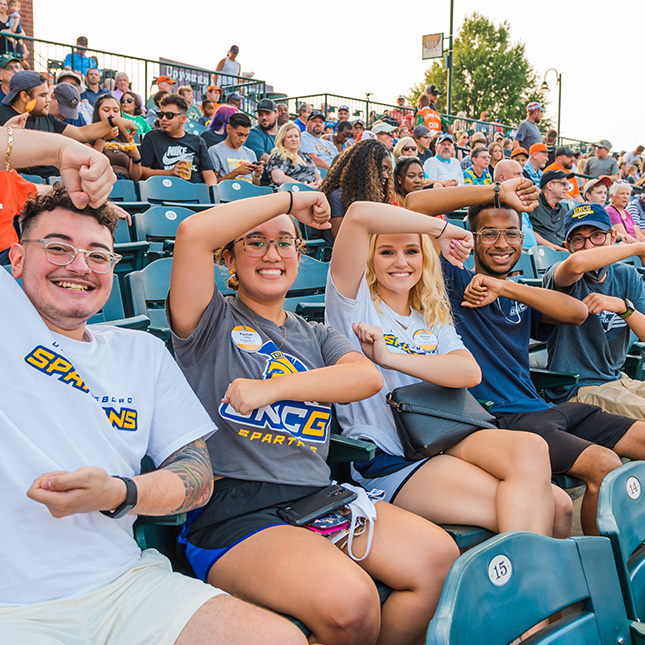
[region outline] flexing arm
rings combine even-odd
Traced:
[[[449,190],[429,191],[425,190],[409,193],[406,198],[405,207],[411,210],[434,216],[469,206],[492,203],[495,195],[494,184],[481,186],[459,186],[453,187]],[[503,182],[500,187],[500,201],[518,211],[532,212],[538,205],[539,190],[528,178],[518,178]]]
[[[383,384],[381,375],[371,362],[359,352],[351,352],[342,356],[335,365],[302,372],[287,374],[264,380],[237,378],[228,387],[222,402],[230,404],[239,414],[248,414],[254,410],[281,400],[310,401],[332,401],[336,403],[347,403],[367,398],[379,392]]]
[[[165,460],[158,470],[131,478],[137,486],[138,501],[132,512],[145,515],[163,515],[188,511],[202,506],[209,500],[212,491],[213,477],[209,454],[203,439],[199,439],[181,448]],[[37,478],[27,492],[28,497],[47,506],[53,517],[63,517],[74,514],[116,509],[126,498],[125,483],[97,467],[83,467],[75,471],[47,473]]]
[[[542,313],[544,322],[548,324],[567,324],[578,325],[586,320],[588,313],[586,305],[579,300],[560,292],[542,288],[518,284],[510,280],[503,280],[480,274],[476,274],[464,292],[464,300],[461,306],[473,308],[485,306],[492,303],[499,297],[503,297],[520,302]]]
[[[377,364],[387,369],[395,370],[432,383],[446,387],[465,388],[473,387],[479,384],[481,380],[481,371],[473,356],[467,350],[457,350],[441,355],[415,355],[394,353],[389,351],[385,343],[382,328],[361,322],[351,325],[365,355]]]
[[[369,239],[371,234],[410,233],[424,233],[438,239],[441,249],[446,258],[459,265],[468,255],[472,246],[472,233],[437,218],[419,214],[393,205],[368,202],[354,202],[349,208],[343,218],[332,218],[332,224],[337,220],[342,221],[334,245],[330,267],[334,283],[341,294],[352,299],[356,296],[361,278],[364,273],[369,251]]]
[[[645,243],[635,243],[633,244],[613,244],[609,246],[601,246],[583,250],[573,253],[558,265],[554,275],[554,284],[556,288],[566,288],[581,279],[585,272],[601,268],[633,256],[645,255]],[[621,313],[626,309],[622,308]]]
[[[49,164],[59,168],[62,180],[74,203],[79,209],[89,205],[96,207],[105,202],[111,192],[113,183],[116,179],[106,156],[89,147],[61,135],[31,130],[13,129],[13,144],[10,159],[11,166],[19,168],[42,164]],[[6,128],[0,128],[0,139],[3,151],[7,149],[8,135]]]
[[[291,214],[300,221],[315,228],[329,228],[329,205],[323,193],[305,191],[296,193],[278,193],[236,201],[198,213],[183,221],[178,228],[175,244],[169,298],[173,328],[180,337],[187,337],[196,327],[213,294],[215,287],[214,281],[213,252],[257,226],[288,211],[292,199]]]

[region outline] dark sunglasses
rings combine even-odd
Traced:
[[[134,99],[132,98],[124,98],[126,99],[122,99],[121,101],[122,105],[124,103],[134,103]]]
[[[407,152],[416,151],[416,146],[404,146],[401,150]]]
[[[183,114],[181,113],[169,112],[158,111],[157,115],[159,119],[167,118],[168,120],[172,120],[174,117],[179,116],[183,116]]]

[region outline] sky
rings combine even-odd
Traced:
[[[449,30],[450,0],[406,0],[402,5],[382,0],[323,5],[310,2],[291,4],[261,0],[246,0],[242,3],[194,0],[183,7],[177,0],[111,0],[109,5],[94,5],[110,15],[93,16],[90,3],[87,12],[79,11],[79,3],[68,0],[34,0],[35,37],[72,44],[78,35],[87,35],[90,47],[153,59],[159,56],[213,69],[234,43],[240,47],[239,60],[243,68],[289,96],[330,93],[362,99],[371,91],[372,100],[394,104],[397,94],[406,94],[433,62],[421,60],[421,36]],[[580,2],[564,3],[553,0],[531,3],[503,0],[485,3],[468,0],[454,0],[454,27],[456,35],[464,18],[478,11],[496,23],[508,20],[512,42],[524,42],[528,59],[542,81],[545,71],[554,66],[562,76],[561,135],[590,142],[609,138],[615,150],[632,150],[645,139],[642,114],[645,103],[645,86],[639,74],[643,48],[642,18],[645,14],[643,0],[623,0],[619,10]],[[546,80],[552,90],[545,106],[554,125],[557,119],[557,97],[556,74],[549,72]],[[441,112],[447,105],[440,101]]]

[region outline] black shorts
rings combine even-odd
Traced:
[[[214,481],[213,495],[207,505],[200,509],[190,512],[179,539],[180,543],[185,545],[186,555],[197,577],[206,582],[211,568],[216,561],[237,544],[254,534],[269,527],[288,524],[278,514],[278,509],[288,505],[295,501],[325,488],[321,487],[299,486],[226,478]]]
[[[574,402],[566,402],[545,410],[525,413],[515,413],[496,415],[496,422],[499,428],[532,432],[541,435],[548,444],[552,470],[554,474],[564,474],[571,468],[576,460],[585,449],[595,443],[611,450],[637,420],[606,412],[598,406]]]

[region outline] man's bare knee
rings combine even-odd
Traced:
[[[177,640],[175,645],[247,645],[251,643],[262,643],[268,645],[306,645],[307,640],[302,632],[293,624],[286,619],[272,612],[228,595],[220,595],[206,602],[192,617],[186,625]]]
[[[579,477],[584,480],[588,488],[597,490],[607,474],[622,465],[621,458],[612,450],[598,445],[594,445],[585,449],[574,463],[568,474]]]

